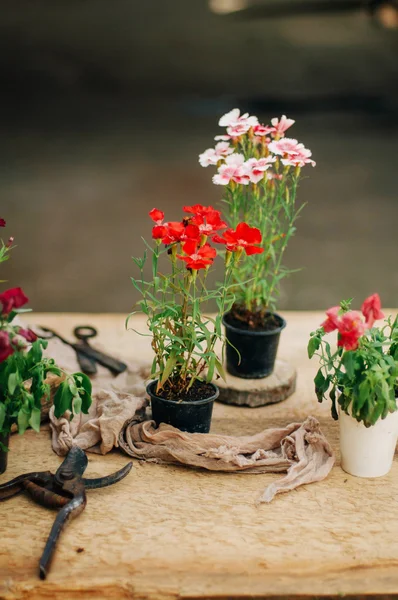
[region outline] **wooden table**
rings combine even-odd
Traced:
[[[363,594],[398,592],[398,463],[395,459],[391,474],[379,480],[358,479],[344,473],[337,464],[328,479],[277,497],[271,505],[254,505],[260,493],[277,475],[218,474],[136,462],[129,477],[111,488],[89,491],[86,511],[63,532],[48,580],[41,582],[37,575],[38,561],[54,517],[53,513],[34,504],[22,495],[0,505],[0,599],[96,599],[261,598],[278,596]],[[309,413],[316,416],[338,453],[337,425],[331,419],[328,405],[318,405],[314,394],[312,381],[317,365],[306,358],[307,335],[322,321],[322,313],[286,313],[288,325],[281,338],[280,356],[294,362],[298,369],[297,393],[281,404],[255,409],[216,405],[212,431],[239,435],[304,419]],[[142,359],[151,356],[150,340],[124,330],[124,315],[39,315],[35,314],[29,320],[53,327],[67,337],[75,324],[90,323],[99,328],[101,342],[112,352]],[[61,460],[51,450],[48,430],[44,428],[40,435],[30,431],[23,436],[12,436],[8,471],[0,477],[0,483],[22,472],[38,469],[56,469]],[[129,459],[117,450],[106,456],[89,455],[88,478],[107,474],[123,466]],[[143,329],[143,322],[137,317],[135,327]]]

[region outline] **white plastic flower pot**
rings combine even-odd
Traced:
[[[341,466],[344,471],[352,475],[365,478],[380,477],[387,474],[391,469],[398,437],[398,411],[391,413],[384,419],[379,419],[374,426],[367,428],[343,411],[339,410]]]

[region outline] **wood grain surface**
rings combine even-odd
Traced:
[[[132,473],[116,486],[89,491],[87,508],[62,534],[49,577],[44,583],[38,579],[38,562],[55,514],[34,504],[27,497],[19,496],[0,504],[0,599],[5,600],[145,599],[210,598],[262,598],[306,596],[330,596],[398,593],[398,462],[396,458],[391,473],[381,479],[369,480],[354,478],[340,470],[339,460],[328,479],[277,497],[272,504],[257,506],[256,501],[261,492],[277,475],[220,474],[135,462]],[[309,333],[321,322],[322,313],[286,313],[288,326],[281,337],[280,357],[293,363],[298,369],[297,391],[285,402],[256,409],[237,407],[216,403],[212,431],[237,435],[254,433],[263,428],[300,421],[310,414],[316,416],[338,453],[338,428],[331,418],[328,405],[318,405],[314,394],[312,381],[317,365],[306,358],[306,345]],[[110,351],[128,359],[136,357],[141,361],[151,355],[150,340],[124,330],[124,315],[31,315],[29,320],[52,327],[67,337],[75,325],[88,322],[99,328],[99,342]],[[48,426],[44,426],[40,434],[29,431],[24,436],[12,435],[8,471],[0,477],[0,484],[23,472],[39,469],[56,469],[61,460],[51,450]],[[130,459],[116,450],[106,456],[89,455],[88,477],[104,475],[122,467]],[[135,327],[144,331],[143,321],[136,317]]]

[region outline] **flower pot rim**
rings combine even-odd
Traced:
[[[146,391],[151,398],[153,397],[162,402],[173,406],[178,405],[183,405],[188,406],[190,405],[195,406],[199,406],[214,401],[218,398],[219,394],[219,389],[217,385],[211,382],[206,385],[211,385],[214,389],[214,394],[211,396],[202,400],[192,401],[187,401],[183,400],[180,402],[163,398],[157,395],[151,391],[152,386],[156,384],[158,380],[157,379],[149,382],[146,387]]]
[[[230,314],[230,311],[223,315],[222,320],[223,325],[227,328],[234,332],[250,336],[271,336],[279,333],[287,326],[287,322],[282,316],[275,312],[270,312],[267,314],[271,314],[277,317],[281,322],[281,326],[277,328],[272,330],[262,331],[253,331],[239,328],[229,324],[225,319],[226,315]]]

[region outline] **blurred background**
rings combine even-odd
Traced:
[[[22,286],[35,311],[117,311],[128,313],[137,297],[129,278],[135,272],[131,257],[143,254],[142,235],[150,239],[151,223],[146,213],[155,206],[165,211],[169,220],[179,218],[182,204],[218,204],[221,189],[211,183],[212,169],[199,167],[198,154],[213,145],[219,117],[236,106],[258,116],[262,123],[282,114],[297,120],[291,134],[312,150],[317,168],[307,167],[298,194],[307,204],[285,259],[289,268],[303,268],[284,282],[279,309],[323,309],[355,295],[358,307],[365,296],[378,290],[385,306],[398,306],[397,184],[398,22],[396,3],[362,2],[351,0],[117,0],[3,0],[0,27],[1,124],[0,215],[8,221],[4,236],[14,235],[17,246],[1,274],[11,286]]]

